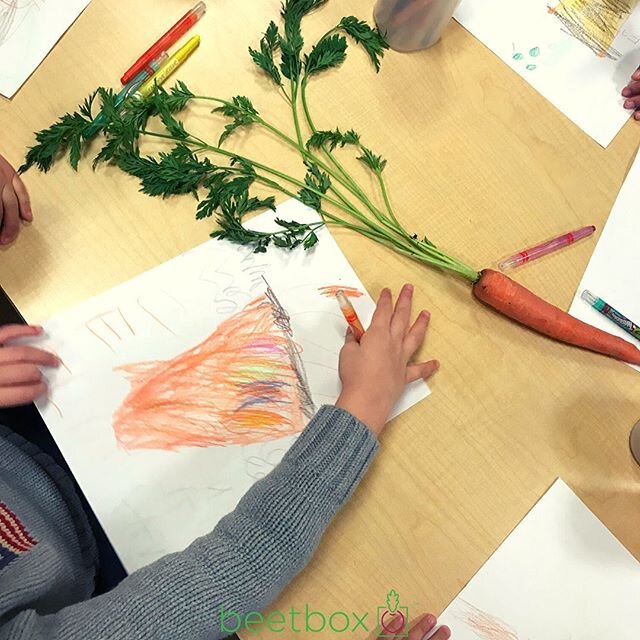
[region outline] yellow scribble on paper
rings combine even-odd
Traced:
[[[638,0],[562,0],[554,7],[549,6],[549,12],[555,15],[561,22],[565,30],[572,36],[587,46],[597,55],[615,60],[621,57],[621,53],[613,47],[613,43],[620,30],[638,3]]]

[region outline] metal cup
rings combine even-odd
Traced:
[[[636,461],[640,466],[640,420],[634,427],[631,432],[630,437],[630,445],[631,453]]]

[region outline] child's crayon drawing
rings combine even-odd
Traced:
[[[638,43],[640,39],[640,0],[497,0],[462,0],[454,15],[458,21],[537,91],[604,148],[609,144],[629,118],[630,112],[624,108],[621,92],[638,66]]]
[[[496,617],[488,613],[477,608],[468,602],[461,599],[461,602],[464,606],[463,612],[455,616],[463,622],[482,640],[524,640],[508,624]]]
[[[48,374],[50,399],[38,402],[43,417],[129,573],[188,544],[206,533],[235,506],[252,484],[269,473],[282,458],[322,403],[334,403],[340,392],[338,357],[344,342],[346,324],[334,295],[336,289],[345,289],[366,321],[376,306],[328,231],[319,229],[322,239],[314,251],[253,253],[249,248],[214,239],[72,308],[45,322],[45,347],[57,353],[66,365]],[[318,222],[318,215],[293,200],[251,220],[258,230],[275,224],[274,217]],[[429,389],[420,381],[409,386],[394,416],[428,395]]]
[[[289,316],[268,286],[267,293],[251,301],[243,310],[226,319],[204,342],[168,361],[146,362],[123,366],[117,369],[128,374],[132,389],[114,416],[113,428],[119,444],[126,449],[153,449],[174,450],[184,447],[202,447],[260,443],[299,432],[316,411],[300,355],[300,347],[294,343]]]
[[[357,288],[341,286],[342,285],[333,285],[329,286],[324,286],[317,289],[323,295],[327,297],[335,297],[338,292],[341,291],[349,298],[357,298],[361,297],[365,294]]]
[[[516,49],[515,44],[513,46],[512,60],[518,63],[524,63],[527,71],[533,71],[537,69],[537,62],[535,61],[540,55],[541,51],[540,47],[536,46],[529,48],[528,52],[524,53]]]
[[[605,57],[615,60],[621,58],[621,53],[613,47],[613,43],[623,25],[629,17],[637,4],[637,0],[563,0],[553,7],[549,6],[549,12],[556,16],[561,23],[565,31],[588,47],[599,57]]]

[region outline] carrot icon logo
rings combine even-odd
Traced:
[[[386,596],[386,607],[378,607],[378,618],[380,629],[380,637],[390,637],[394,638],[401,637],[406,637],[408,634],[408,607],[399,606],[400,602],[399,595],[395,589],[391,589]]]

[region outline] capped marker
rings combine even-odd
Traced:
[[[195,35],[163,64],[158,69],[155,74],[143,83],[137,90],[134,95],[145,98],[152,94],[156,86],[160,85],[188,59],[198,47],[200,43],[200,35]]]
[[[521,251],[516,254],[505,259],[498,264],[500,270],[506,270],[517,267],[561,249],[582,239],[591,236],[596,230],[596,226],[590,225],[564,234],[535,246],[526,249]]]
[[[138,74],[126,85],[122,89],[115,97],[114,104],[115,108],[119,109],[122,105],[125,99],[136,92],[142,84],[166,62],[169,58],[168,52],[162,52],[155,60],[150,63],[151,71],[143,70]],[[93,137],[107,122],[107,118],[103,112],[99,112],[92,125],[88,127],[84,135],[87,137]]]
[[[199,2],[189,11],[148,49],[124,74],[121,79],[121,83],[124,85],[128,84],[135,76],[145,69],[149,71],[150,63],[154,60],[164,51],[168,50],[189,30],[203,17],[206,11],[206,4],[203,2]]]
[[[593,308],[606,317],[626,332],[640,342],[640,326],[635,323],[603,300],[585,288],[580,297]]]
[[[336,293],[336,298],[344,317],[352,331],[357,341],[359,342],[365,331],[363,326],[357,315],[357,314],[353,306],[343,290],[338,290]]]

